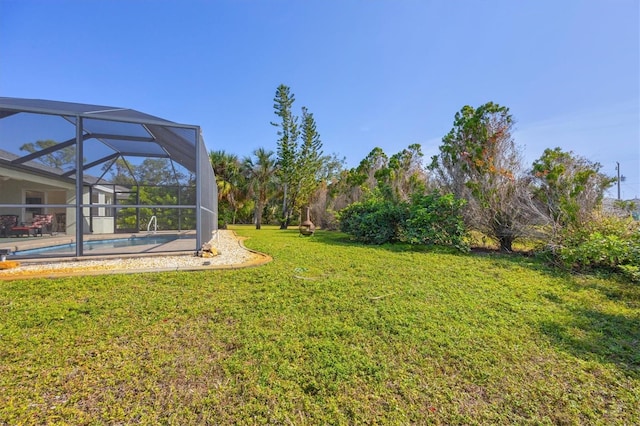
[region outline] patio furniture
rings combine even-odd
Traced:
[[[31,228],[34,229],[34,237],[36,233],[42,236],[43,230],[51,235],[53,231],[52,221],[53,223],[53,214],[37,214],[33,216],[33,219],[31,224]]]
[[[0,235],[4,237],[9,237],[12,233],[12,228],[18,225],[18,215],[0,215]]]
[[[33,230],[34,231],[34,235],[36,235],[36,230],[30,226],[29,226],[25,224],[20,224],[22,225],[12,227],[11,230],[11,234],[13,235],[20,236],[24,235],[29,236],[31,236],[31,231]]]
[[[53,214],[45,214],[43,215],[34,215],[33,219],[31,223],[18,223],[18,215],[0,215],[0,234],[4,237],[8,237],[12,235],[21,236],[43,236],[43,231],[52,234],[52,228]]]

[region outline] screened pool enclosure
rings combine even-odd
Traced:
[[[42,246],[62,240],[74,246],[73,256],[85,256],[84,243],[92,239],[153,233],[175,233],[183,239],[191,238],[189,250],[196,250],[211,239],[217,228],[217,186],[199,126],[179,124],[130,109],[54,101],[0,97],[0,248],[14,248],[29,241]]]

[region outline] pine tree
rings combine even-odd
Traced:
[[[286,229],[290,222],[292,212],[296,211],[304,206],[308,206],[314,193],[318,187],[324,159],[322,149],[322,144],[313,115],[306,107],[302,107],[302,121],[300,129],[298,125],[298,117],[292,114],[292,108],[295,98],[286,85],[281,85],[277,88],[274,100],[274,112],[281,120],[277,123],[270,123],[279,128],[278,132],[277,155],[277,174],[283,189],[283,197],[281,229]]]
[[[315,120],[312,113],[310,113],[306,107],[302,107],[302,139],[297,162],[297,176],[299,184],[296,199],[300,203],[294,203],[295,207],[301,207],[308,206],[311,201],[312,196],[318,187],[320,180],[320,174],[323,163],[323,159],[322,144],[319,133],[317,132]]]
[[[277,144],[277,174],[283,187],[283,197],[281,229],[286,229],[290,221],[291,209],[291,198],[289,195],[292,185],[296,183],[296,157],[298,146],[299,131],[297,122],[298,118],[292,114],[292,106],[295,100],[295,96],[291,94],[288,86],[282,84],[278,86],[274,100],[274,112],[280,119],[279,123],[270,123],[274,126],[279,128],[277,133],[279,137]]]

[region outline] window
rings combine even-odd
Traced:
[[[44,204],[44,193],[35,191],[25,191],[25,204]],[[37,214],[44,214],[44,209],[41,207],[26,207],[25,210],[26,214],[31,217]]]

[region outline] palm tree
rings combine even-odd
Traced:
[[[247,181],[250,195],[253,195],[256,201],[255,214],[255,219],[256,229],[261,229],[262,216],[264,207],[267,203],[275,187],[274,183],[274,179],[276,168],[276,161],[273,157],[274,151],[268,151],[263,148],[258,148],[252,153],[255,158],[246,157],[243,162],[243,167]]]
[[[237,155],[227,153],[223,150],[218,150],[209,152],[210,161],[215,174],[218,191],[219,210],[224,221],[224,226],[229,222],[234,223],[236,214],[238,207],[238,199],[240,196],[240,191],[242,176],[240,172],[240,163]]]

